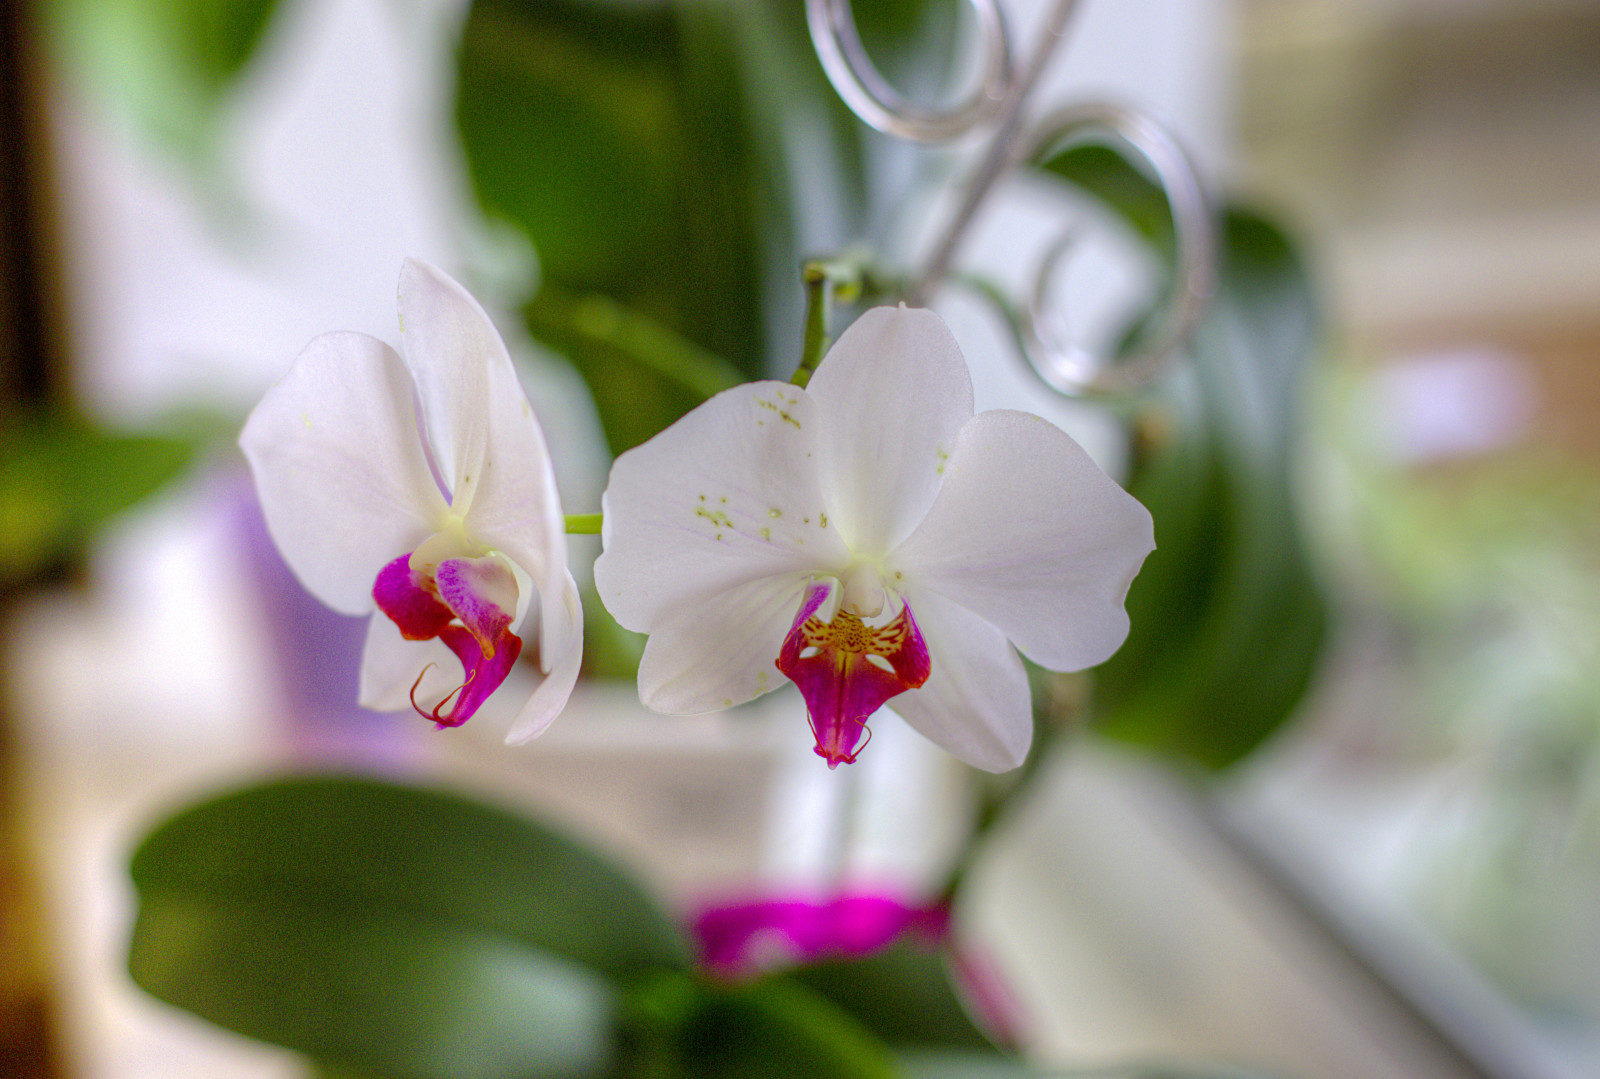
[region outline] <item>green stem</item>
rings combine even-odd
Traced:
[[[850,303],[877,289],[865,256],[862,252],[847,252],[830,259],[809,260],[802,265],[802,284],[805,292],[806,310],[800,363],[790,381],[794,386],[805,387],[831,342],[828,337],[829,305],[834,298]]]
[[[572,514],[566,515],[566,532],[570,534],[595,535],[601,532],[603,513],[591,513],[589,514]]]
[[[815,264],[807,263],[802,272],[802,283],[805,291],[806,309],[800,363],[791,379],[791,383],[804,389],[826,349],[828,343],[826,331],[829,287],[826,277],[815,271]]]

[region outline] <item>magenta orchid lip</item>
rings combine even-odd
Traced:
[[[821,619],[817,613],[837,586],[828,582],[812,583],[774,665],[798,686],[805,700],[818,754],[834,769],[841,763],[853,763],[870,738],[867,721],[887,700],[925,684],[932,668],[929,652],[907,604],[882,626],[871,628],[856,614],[841,607],[830,620]]]

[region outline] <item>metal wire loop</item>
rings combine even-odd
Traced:
[[[826,74],[838,94],[858,117],[877,130],[894,136],[920,142],[944,141],[960,135],[994,117],[1011,90],[1013,79],[1011,52],[1004,17],[997,0],[970,0],[980,30],[983,50],[981,81],[967,97],[949,108],[928,109],[908,102],[878,71],[861,42],[849,0],[806,0],[806,10],[813,43]]]
[[[1070,232],[1048,249],[1023,316],[1024,357],[1040,379],[1057,392],[1074,396],[1125,392],[1148,384],[1160,375],[1188,341],[1215,286],[1215,225],[1209,201],[1190,161],[1174,138],[1152,118],[1132,110],[1107,104],[1087,104],[1063,109],[1047,116],[1024,145],[1020,160],[1038,160],[1040,151],[1056,152],[1078,144],[1112,139],[1132,149],[1148,163],[1169,202],[1174,226],[1175,260],[1173,284],[1164,308],[1136,351],[1116,357],[1101,357],[1070,339],[1066,319],[1049,305],[1051,285],[1075,238]]]

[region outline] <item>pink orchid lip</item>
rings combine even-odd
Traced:
[[[486,597],[490,591],[505,584],[499,577],[509,572],[491,559],[446,559],[430,575],[411,569],[409,553],[392,560],[379,571],[373,587],[374,601],[407,640],[440,639],[460,659],[466,680],[429,712],[415,703],[415,693],[426,667],[412,686],[412,708],[443,728],[463,725],[506,679],[522,648],[522,640],[510,631],[512,616]]]
[[[841,763],[853,763],[864,746],[863,733],[871,740],[866,720],[891,697],[924,684],[931,673],[931,659],[908,603],[885,626],[869,627],[855,615],[841,609],[826,623],[816,615],[835,585],[824,581],[811,584],[783,644],[775,665],[798,686],[806,702],[818,754],[834,769]],[[872,661],[883,660],[888,669]]]

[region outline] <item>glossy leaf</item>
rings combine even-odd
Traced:
[[[790,978],[823,996],[848,1013],[880,1039],[894,1047],[943,1047],[992,1049],[991,1041],[974,1025],[951,985],[948,964],[943,951],[903,940],[864,959],[832,961],[805,966],[790,972]]]
[[[426,1079],[510,1079],[514,1077],[601,1076],[609,1064],[613,1001],[609,986],[593,972],[475,925],[438,920],[396,908],[345,909],[316,902],[156,893],[147,897],[133,938],[131,968],[135,980],[151,993],[223,1027],[345,1066],[358,1074]]]
[[[1127,603],[1133,629],[1122,649],[1098,671],[1095,693],[1099,727],[1105,733],[1219,768],[1247,753],[1287,720],[1307,686],[1324,638],[1326,607],[1307,557],[1291,489],[1304,375],[1317,345],[1318,317],[1306,270],[1289,240],[1267,219],[1234,207],[1221,219],[1220,287],[1197,333],[1190,358],[1136,414],[1136,471],[1129,488],[1153,512],[1157,547],[1134,582]],[[1084,147],[1061,154],[1046,167],[1102,197],[1162,254],[1171,249],[1171,223],[1160,194],[1144,176],[1105,149]]]
[[[684,938],[633,883],[579,847],[529,822],[456,796],[354,778],[318,777],[280,780],[232,793],[182,812],[155,830],[136,853],[131,871],[141,899],[129,957],[133,978],[153,994],[234,1030],[303,1051],[359,1073],[399,1076],[588,1075],[608,1064],[615,980],[688,963]]]
[[[1030,1064],[1016,1059],[992,1055],[944,1052],[903,1054],[899,1060],[905,1079],[1269,1079],[1265,1074],[1206,1064],[1167,1063],[1118,1065],[1085,1069],[1066,1069]]]
[[[719,982],[700,977],[670,976],[657,979],[632,997],[629,1055],[620,1071],[630,1076],[736,1079],[752,1076],[774,1079],[888,1079],[899,1076],[888,1048],[852,1017],[819,994],[781,975],[750,982]]]

